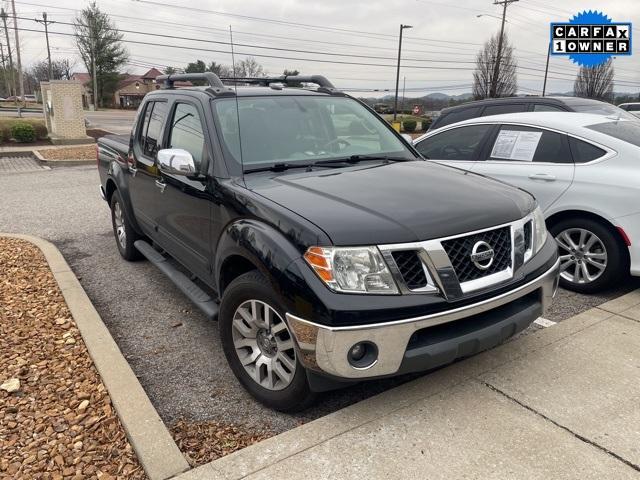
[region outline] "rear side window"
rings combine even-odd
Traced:
[[[438,118],[436,127],[438,128],[455,123],[461,121],[473,118],[480,116],[480,107],[471,107],[449,113]]]
[[[178,103],[175,109],[171,125],[171,130],[169,136],[169,148],[179,148],[185,150],[191,154],[198,170],[204,157],[205,143],[202,124],[199,113],[195,106],[184,103]]]
[[[161,140],[160,136],[167,112],[167,106],[166,102],[160,102],[156,101],[152,104],[150,103],[146,110],[151,112],[149,118],[147,118],[147,113],[145,113],[145,124],[148,120],[148,127],[142,131],[141,141],[144,155],[154,158],[160,146]]]
[[[587,128],[598,132],[603,133],[636,146],[640,146],[640,122],[634,121],[636,122],[622,121],[616,122],[614,121],[587,126]]]
[[[474,154],[488,131],[493,125],[473,125],[450,129],[439,134],[430,137],[420,142],[414,147],[426,158],[440,160],[474,160]]]
[[[597,159],[605,155],[606,151],[587,142],[571,137],[570,136],[569,140],[573,158],[575,163],[586,163]]]
[[[501,128],[493,144],[490,154],[490,160],[556,163],[572,163],[573,160],[570,153],[565,135],[558,133],[536,128],[506,125]]]
[[[630,111],[640,111],[640,104],[631,104],[626,107],[625,110]]]
[[[526,104],[503,104],[501,105],[494,105],[485,107],[482,116],[486,116],[503,114],[512,113],[522,112],[526,111]]]
[[[556,106],[545,104],[535,104],[533,110],[533,111],[538,112],[559,112],[566,111],[566,110]]]

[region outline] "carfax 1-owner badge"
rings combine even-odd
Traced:
[[[632,24],[628,22],[614,22],[601,12],[591,11],[586,11],[574,16],[568,23],[551,23],[551,54],[556,55],[568,55],[572,61],[582,66],[591,67],[601,65],[614,56],[631,55],[632,51]]]

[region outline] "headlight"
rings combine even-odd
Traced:
[[[545,220],[543,213],[539,206],[532,212],[533,226],[533,254],[536,254],[543,246],[546,241],[547,237],[547,232]]]
[[[377,247],[310,247],[304,255],[305,260],[328,287],[337,292],[383,294],[397,294],[398,290],[394,280],[382,256]]]

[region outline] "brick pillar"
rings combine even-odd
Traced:
[[[85,119],[82,101],[83,89],[81,82],[72,80],[54,80],[47,82],[41,82],[46,121],[51,140],[55,144],[68,144],[93,143],[93,139],[86,135]]]

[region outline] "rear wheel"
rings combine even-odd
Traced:
[[[112,196],[110,204],[111,208],[112,226],[118,249],[122,257],[129,261],[139,260],[142,256],[134,246],[134,242],[141,238],[133,228],[129,222],[124,211],[124,207],[119,192],[115,191]]]
[[[612,286],[625,274],[626,258],[623,245],[611,230],[601,223],[591,219],[583,218],[575,218],[561,221],[551,227],[550,231],[554,237],[558,246],[560,261],[560,285],[567,289],[584,293],[593,293]]]
[[[257,400],[273,409],[281,411],[293,411],[305,409],[313,400],[314,396],[309,387],[305,370],[299,361],[295,349],[293,336],[285,321],[283,311],[278,305],[275,293],[265,278],[257,271],[252,271],[235,278],[225,291],[222,299],[219,317],[220,336],[225,355],[233,372],[241,383]]]

